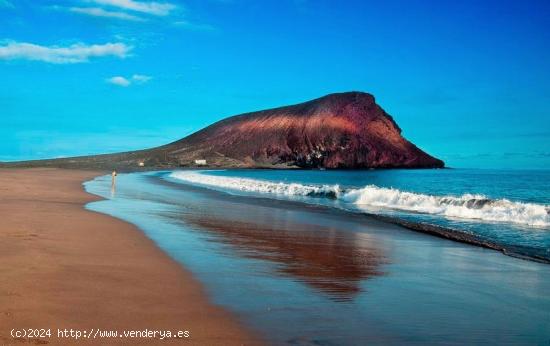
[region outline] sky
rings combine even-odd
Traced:
[[[378,104],[394,117],[406,138],[452,167],[479,168],[550,168],[550,1],[425,1],[201,0],[139,0],[0,0],[0,161],[71,156],[139,149],[160,145],[181,138],[226,116],[306,101],[333,92],[362,91],[374,94]]]

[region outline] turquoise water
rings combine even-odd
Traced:
[[[387,215],[451,228],[501,244],[519,246],[550,260],[550,171],[519,171],[456,169],[437,170],[381,170],[359,171],[285,171],[263,170],[234,170],[191,172],[181,172],[169,175],[174,181],[189,182],[228,192],[282,199],[298,200],[303,202],[326,205],[351,211]]]
[[[85,184],[86,190],[106,199],[88,204],[87,208],[114,216],[135,224],[163,250],[190,271],[204,286],[212,301],[231,311],[245,324],[258,332],[272,344],[311,345],[404,344],[547,344],[550,339],[550,265],[505,256],[498,252],[414,232],[366,217],[360,212],[343,210],[334,195],[316,189],[315,195],[279,194],[275,199],[271,192],[254,192],[186,183],[171,176],[172,172],[119,174],[116,191],[111,190],[110,176],[99,177]],[[214,177],[244,176],[263,181],[302,177],[301,185],[294,185],[290,190],[296,193],[304,189],[303,184],[324,184],[341,175],[355,176],[353,186],[360,187],[371,182],[369,176],[384,182],[383,171],[350,172],[304,171],[283,172],[263,171],[207,172]],[[417,171],[389,172],[396,178],[405,176],[419,185]],[[439,171],[422,171],[436,176]],[[283,184],[278,191],[289,188]]]

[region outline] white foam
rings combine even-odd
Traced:
[[[291,183],[275,182],[245,178],[214,176],[215,175],[202,174],[198,171],[180,171],[174,172],[169,176],[174,178],[197,184],[219,187],[248,192],[265,193],[292,196],[331,196],[336,197],[340,192],[338,185],[305,185],[297,183]]]
[[[371,185],[361,189],[351,190],[343,195],[343,200],[356,205],[360,208],[365,207],[379,207],[420,213],[441,215],[454,218],[471,219],[490,221],[515,223],[533,226],[550,226],[550,217],[547,210],[547,206],[537,204],[516,202],[505,199],[492,200],[482,195],[465,194],[461,196],[437,196],[400,191],[396,189],[378,187]]]
[[[170,177],[196,184],[228,189],[250,192],[291,196],[313,196],[334,198],[351,205],[358,209],[370,211],[381,208],[436,215],[455,218],[523,224],[533,226],[550,226],[549,207],[544,205],[529,203],[516,202],[505,199],[492,200],[483,195],[465,194],[461,196],[438,196],[408,192],[396,189],[379,187],[372,185],[359,189],[342,190],[338,185],[310,185],[295,183],[286,183],[235,177],[228,177],[203,174],[199,171],[181,171],[173,172]]]

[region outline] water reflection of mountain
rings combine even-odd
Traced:
[[[285,209],[236,203],[229,205],[218,205],[203,213],[192,212],[181,215],[186,223],[208,233],[212,240],[229,245],[245,257],[271,261],[276,264],[276,271],[306,284],[328,295],[333,300],[352,300],[356,294],[361,291],[361,281],[382,274],[379,267],[386,261],[381,251],[370,242],[366,236],[340,230],[332,226],[320,226],[298,220],[295,213]]]

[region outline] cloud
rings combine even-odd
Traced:
[[[107,78],[107,82],[112,84],[124,87],[128,87],[131,83],[131,81],[121,76],[116,76],[108,79]]]
[[[100,17],[113,18],[125,20],[136,21],[144,21],[144,19],[140,17],[123,12],[113,11],[104,10],[103,8],[95,7],[72,7],[68,10],[75,13],[83,14],[96,17]]]
[[[124,59],[132,48],[122,43],[112,43],[89,45],[80,43],[65,47],[53,46],[43,46],[35,44],[22,42],[12,42],[0,47],[0,59],[9,60],[21,59],[26,60],[40,61],[49,63],[60,64],[81,63],[89,61],[90,58],[109,56],[113,56]]]
[[[135,74],[132,77],[128,78],[126,78],[122,76],[116,76],[109,78],[106,80],[108,83],[123,87],[127,87],[133,84],[142,84],[146,83],[152,79],[152,77],[151,76]]]
[[[143,84],[151,80],[152,78],[151,76],[135,74],[132,76],[132,80],[137,83],[139,84]]]
[[[163,16],[169,15],[171,11],[175,10],[177,7],[176,5],[169,3],[163,3],[151,1],[145,2],[146,1],[124,0],[89,0],[102,5],[107,5],[117,7],[128,10],[150,14],[152,15]]]

